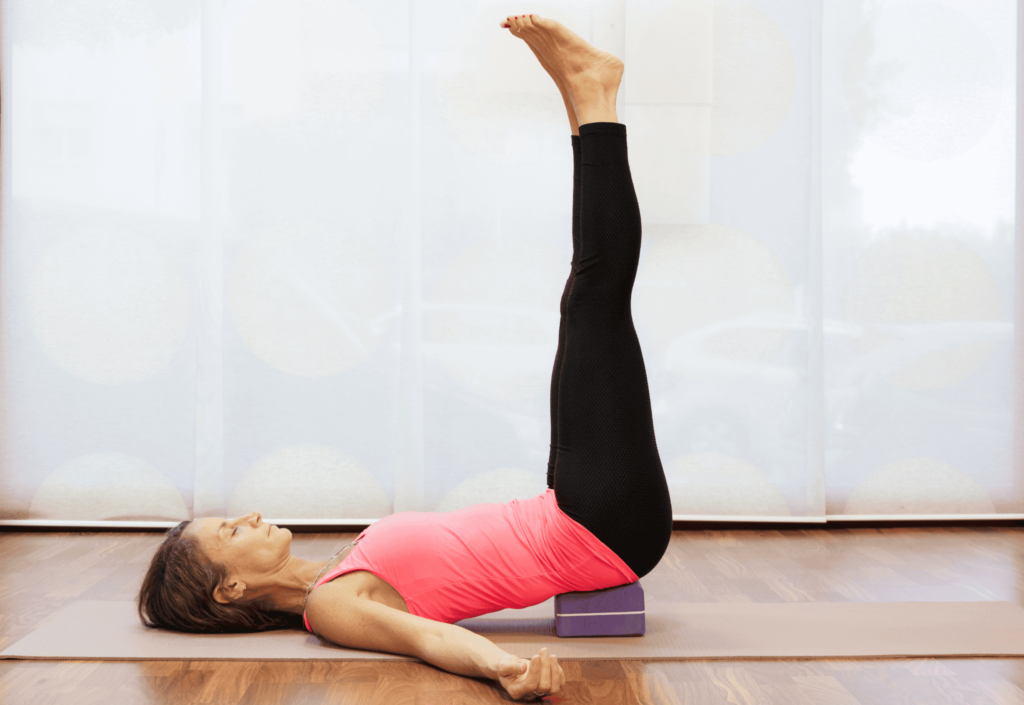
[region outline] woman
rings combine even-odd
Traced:
[[[139,614],[146,625],[195,632],[251,631],[299,626],[344,646],[413,655],[455,674],[498,679],[515,700],[558,692],[565,678],[556,658],[544,649],[528,661],[507,653],[487,639],[453,623],[501,609],[527,607],[564,592],[595,590],[634,582],[651,571],[665,553],[671,534],[671,503],[655,440],[645,366],[631,317],[630,300],[640,253],[641,220],[627,160],[626,129],[616,121],[615,100],[624,65],[617,58],[595,49],[559,23],[532,15],[509,17],[500,24],[525,41],[560,88],[571,125],[574,160],[573,260],[560,305],[561,319],[551,386],[551,440],[546,493],[530,500],[477,505],[446,513],[402,512],[382,518],[327,562],[303,560],[290,554],[290,531],[263,523],[259,513],[230,520],[207,518],[184,522],[170,531],[154,558],[139,595]]]

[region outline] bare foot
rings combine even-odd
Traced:
[[[609,53],[598,50],[557,21],[534,15],[508,16],[501,26],[524,40],[546,60],[545,68],[568,93],[580,125],[608,118],[609,110],[614,122],[614,105],[624,66],[622,61]]]
[[[569,95],[565,86],[558,76],[547,62],[541,53],[521,34],[514,33],[514,35],[524,40],[544,69],[554,81],[558,88],[563,100],[571,126],[571,133],[578,136],[578,120]],[[505,27],[504,21],[501,27]]]

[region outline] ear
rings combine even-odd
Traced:
[[[233,577],[229,577],[226,581],[217,586],[214,592],[214,597],[216,601],[222,604],[227,604],[241,599],[246,587],[244,583]]]

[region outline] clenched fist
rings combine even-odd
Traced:
[[[529,661],[510,654],[499,661],[497,668],[500,683],[510,695],[513,700],[525,699],[531,701],[558,692],[565,681],[565,675],[555,656],[547,654],[549,650],[545,647]]]

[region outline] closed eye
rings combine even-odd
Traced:
[[[236,526],[233,530],[232,535],[233,537],[237,532],[237,528]]]

